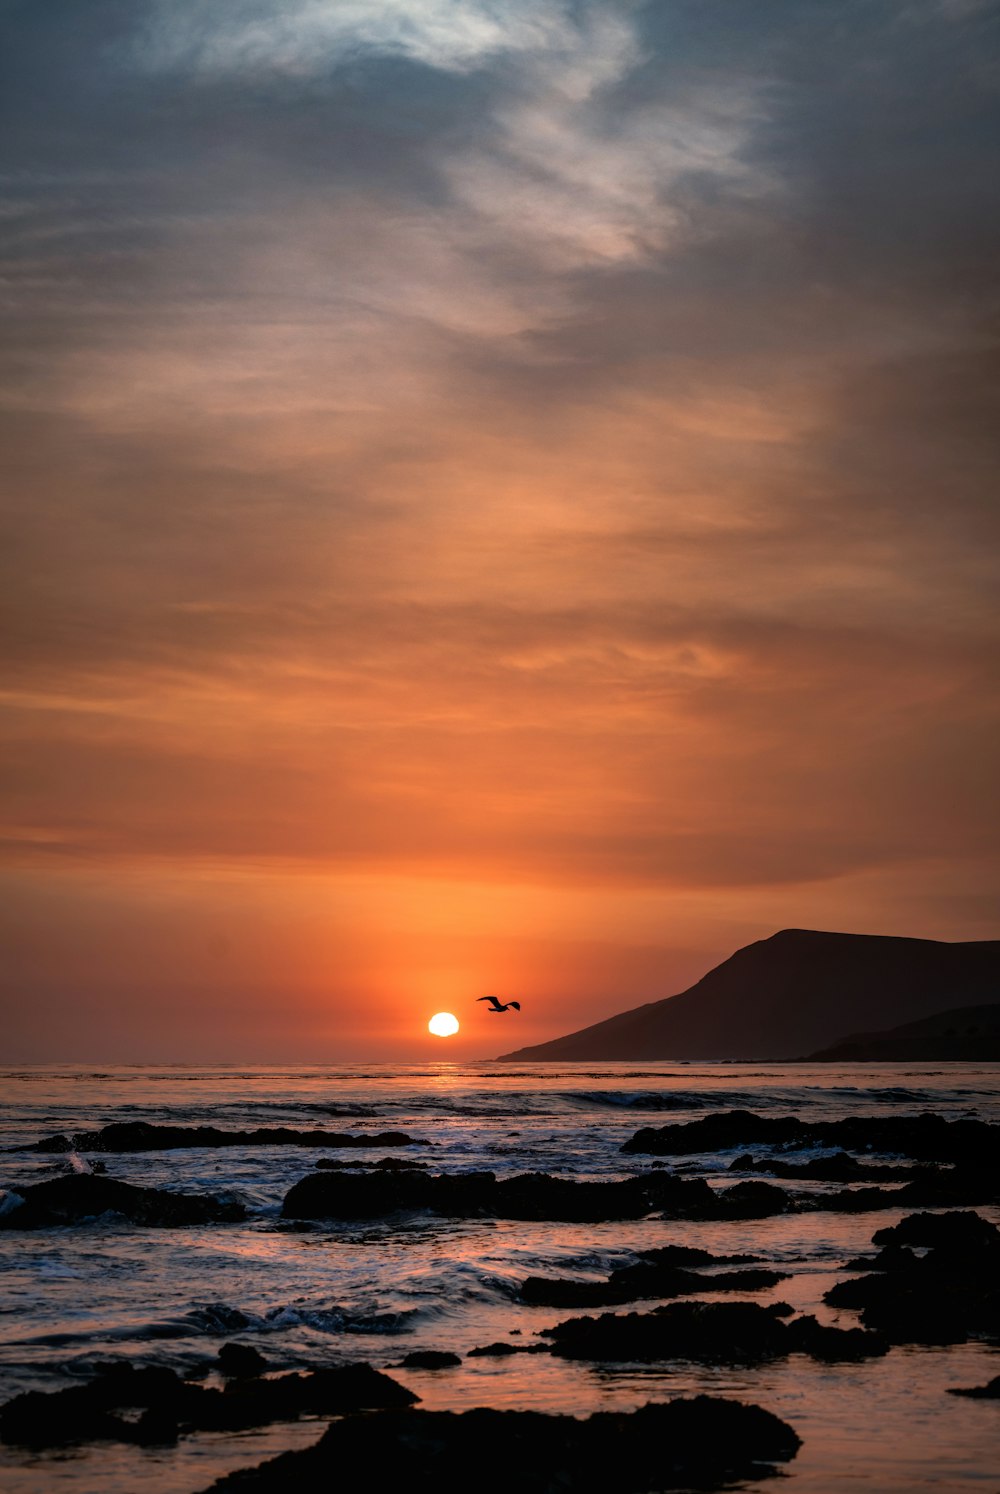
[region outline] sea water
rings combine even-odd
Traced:
[[[531,1273],[599,1279],[644,1248],[667,1243],[695,1244],[719,1253],[752,1252],[791,1276],[754,1301],[784,1300],[841,1327],[857,1324],[855,1314],[825,1307],[822,1293],[845,1274],[841,1265],[903,1211],[794,1214],[743,1222],[634,1221],[585,1224],[439,1219],[420,1213],[292,1231],[278,1218],[283,1194],[323,1155],[372,1159],[384,1153],[253,1145],[106,1156],[107,1173],[128,1182],[241,1200],[251,1212],[245,1224],[179,1229],[142,1229],[110,1216],[76,1227],[0,1234],[0,1396],[79,1383],[98,1359],[194,1368],[231,1340],[257,1345],[276,1369],[365,1360],[409,1386],[430,1409],[532,1409],[582,1415],[700,1392],[752,1400],[792,1423],[804,1445],[787,1472],[789,1494],[901,1494],[924,1490],[1000,1490],[1000,1410],[995,1402],[949,1397],[946,1387],[980,1384],[1000,1372],[1000,1350],[978,1342],[949,1348],[900,1348],[864,1364],[823,1365],[800,1356],[753,1369],[677,1363],[636,1367],[597,1366],[540,1355],[464,1359],[468,1349],[500,1340],[524,1344],[569,1313],[518,1304],[517,1285]],[[544,1172],[587,1180],[644,1171],[652,1159],[620,1154],[621,1145],[638,1128],[734,1109],[815,1119],[918,1114],[1000,1120],[1000,1065],[670,1064],[325,1065],[277,1067],[24,1067],[0,1073],[0,1132],[5,1149],[122,1120],[246,1130],[266,1125],[353,1132],[404,1130],[421,1145],[391,1154],[427,1161],[435,1171]],[[0,1448],[0,1486],[12,1494],[196,1494],[221,1474],[317,1439],[323,1423],[306,1421],[243,1434],[193,1434],[174,1447],[142,1449],[108,1443],[50,1453]],[[10,1151],[1,1156],[0,1185],[8,1191],[89,1164],[85,1157]],[[462,1366],[438,1372],[393,1368],[405,1352],[422,1347],[462,1354]],[[675,1158],[678,1171],[719,1181],[732,1154]],[[1000,1210],[978,1210],[999,1223]]]

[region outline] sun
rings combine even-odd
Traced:
[[[432,1016],[428,1024],[429,1031],[436,1036],[443,1037],[451,1036],[458,1032],[460,1024],[455,1016],[448,1012],[440,1012]]]

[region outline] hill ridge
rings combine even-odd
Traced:
[[[890,1028],[958,1007],[990,1003],[1000,996],[1000,940],[950,942],[902,936],[787,928],[742,947],[684,991],[615,1014],[562,1037],[499,1055],[497,1061],[592,1061],[676,1059],[792,1059],[843,1040],[844,1033]]]

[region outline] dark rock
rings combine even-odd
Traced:
[[[807,1209],[836,1212],[857,1213],[883,1210],[899,1204],[900,1192],[877,1187],[860,1187],[855,1189],[846,1189],[823,1195],[812,1195],[800,1200],[803,1207]]]
[[[792,1117],[770,1117],[743,1110],[714,1113],[694,1121],[640,1129],[621,1147],[623,1152],[663,1156],[715,1152],[749,1144],[783,1147],[838,1147],[846,1151],[873,1152],[905,1156],[919,1161],[987,1164],[1000,1162],[1000,1126],[973,1119],[947,1120],[938,1115],[854,1117],[824,1122]]]
[[[461,1364],[461,1359],[459,1355],[445,1351],[423,1350],[417,1350],[407,1353],[401,1361],[398,1367],[434,1370],[453,1367]]]
[[[948,1387],[948,1394],[971,1398],[1000,1399],[1000,1374],[991,1380],[984,1386],[964,1388],[960,1387]]]
[[[435,1208],[437,1212],[452,1214],[456,1217],[473,1217],[484,1210],[487,1191],[495,1182],[494,1174],[476,1174],[444,1178],[409,1172],[359,1175],[336,1172],[317,1172],[307,1176],[294,1185],[284,1197],[281,1217],[303,1219],[353,1219],[376,1218],[399,1211]]]
[[[888,1340],[880,1334],[859,1329],[842,1329],[820,1324],[814,1316],[809,1315],[796,1319],[787,1325],[792,1348],[823,1362],[856,1362],[885,1355],[890,1347]]]
[[[364,1364],[280,1376],[273,1379],[233,1379],[223,1391],[189,1383],[167,1368],[137,1369],[122,1362],[85,1384],[49,1393],[29,1392],[13,1398],[0,1411],[0,1441],[39,1449],[107,1439],[129,1442],[173,1441],[180,1431],[239,1431],[306,1414],[329,1415],[370,1408],[376,1409],[407,1406],[420,1399],[389,1377]],[[145,1414],[138,1422],[121,1417],[118,1412],[139,1409]]]
[[[687,1267],[752,1264],[758,1262],[763,1258],[758,1255],[745,1253],[716,1255],[702,1248],[670,1244],[644,1250],[639,1253],[643,1261],[654,1264],[681,1266]]]
[[[836,1193],[799,1195],[796,1200],[797,1207],[808,1210],[838,1211],[856,1213],[899,1207],[918,1208],[1000,1203],[1000,1171],[990,1166],[983,1168],[957,1166],[950,1168],[914,1168],[905,1170],[910,1180],[900,1188],[861,1187],[840,1190]]]
[[[942,1215],[917,1214],[906,1217],[894,1226],[877,1231],[872,1239],[884,1248],[870,1265],[870,1274],[835,1284],[823,1298],[833,1306],[859,1309],[864,1326],[883,1332],[893,1343],[951,1344],[961,1342],[972,1335],[1000,1339],[1000,1230],[974,1213],[954,1213]],[[927,1251],[919,1256],[908,1245]]]
[[[172,1445],[178,1441],[180,1433],[178,1422],[171,1413],[154,1409],[144,1410],[136,1423],[131,1424],[133,1431],[132,1441],[139,1446],[157,1446]]]
[[[762,1218],[787,1212],[794,1207],[794,1200],[785,1190],[767,1183],[752,1181],[745,1181],[723,1190],[719,1190],[715,1195],[720,1217],[738,1219]]]
[[[719,1291],[756,1291],[771,1287],[787,1277],[787,1273],[764,1269],[748,1269],[724,1273],[702,1274],[669,1265],[642,1263],[613,1271],[605,1282],[578,1281],[556,1278],[529,1277],[521,1284],[520,1297],[525,1304],[553,1307],[589,1307],[610,1306],[646,1299],[665,1298]]]
[[[776,1315],[759,1305],[747,1303],[730,1304],[678,1302],[645,1314],[604,1314],[596,1318],[571,1318],[543,1332],[553,1340],[553,1349],[557,1356],[575,1359],[607,1361],[649,1361],[667,1359],[686,1359],[711,1363],[757,1363],[784,1356],[788,1351],[786,1328]]]
[[[192,1195],[153,1188],[138,1187],[115,1179],[87,1174],[74,1174],[55,1178],[17,1190],[24,1201],[21,1205],[0,1217],[0,1229],[14,1230],[43,1228],[80,1223],[108,1212],[119,1214],[134,1223],[151,1227],[171,1227],[240,1221],[246,1218],[246,1209],[237,1202],[223,1202],[211,1196]]]
[[[789,1180],[810,1180],[834,1182],[903,1182],[913,1180],[913,1168],[887,1165],[874,1165],[860,1162],[848,1153],[841,1151],[830,1157],[822,1157],[799,1163],[794,1163],[772,1157],[755,1160],[751,1155],[743,1155],[730,1164],[729,1170],[763,1173]]]
[[[845,1264],[845,1269],[860,1272],[875,1271],[902,1270],[914,1264],[918,1259],[913,1252],[903,1246],[887,1245],[873,1256],[853,1258]]]
[[[294,1185],[285,1196],[281,1212],[285,1219],[360,1219],[381,1217],[402,1210],[427,1210],[453,1218],[484,1217],[537,1221],[594,1222],[610,1219],[640,1219],[655,1211],[672,1218],[755,1218],[782,1211],[790,1205],[786,1193],[764,1183],[745,1183],[718,1194],[703,1180],[649,1173],[609,1182],[581,1182],[534,1172],[498,1181],[494,1174],[439,1175],[402,1173],[357,1175],[340,1172],[315,1172]]]
[[[877,1230],[872,1237],[873,1244],[925,1247],[963,1256],[981,1251],[1000,1252],[1000,1229],[971,1210],[941,1214],[922,1213],[910,1215],[894,1225]]]
[[[747,1268],[745,1269],[712,1274],[702,1279],[712,1283],[708,1289],[715,1291],[728,1291],[737,1290],[756,1291],[768,1289],[782,1280],[788,1279],[791,1273],[769,1268]]]
[[[611,1289],[608,1281],[589,1281],[531,1276],[522,1281],[518,1294],[521,1301],[526,1305],[559,1308],[597,1307],[614,1305],[629,1300]]]
[[[663,1189],[663,1183],[673,1184],[674,1180],[661,1177],[634,1177],[618,1181],[598,1182],[578,1182],[541,1173],[531,1173],[503,1180],[497,1184],[492,1210],[499,1217],[533,1221],[554,1220],[569,1222],[589,1222],[612,1218],[635,1219],[643,1217],[668,1197],[680,1201],[683,1196],[675,1187]]]
[[[765,1307],[751,1303],[680,1302],[661,1307],[648,1314],[605,1314],[597,1318],[573,1318],[543,1332],[553,1340],[553,1352],[559,1357],[604,1362],[644,1362],[679,1359],[702,1363],[759,1364],[799,1351],[824,1360],[865,1358],[884,1353],[889,1346],[876,1335],[822,1327],[809,1318],[786,1323],[787,1303]]]
[[[894,1194],[893,1202],[909,1207],[932,1208],[994,1204],[1000,1201],[1000,1170],[991,1160],[982,1167],[960,1165],[949,1168],[914,1168],[910,1180]]]
[[[549,1345],[516,1345],[500,1341],[468,1350],[467,1358],[484,1357],[507,1357],[517,1354],[528,1354],[547,1353],[551,1352]]]
[[[264,1387],[276,1386],[281,1396],[290,1400],[297,1413],[304,1412],[321,1415],[338,1415],[363,1409],[399,1408],[416,1403],[421,1398],[364,1362],[350,1365],[318,1369],[305,1374],[292,1374],[261,1382]]]
[[[98,1131],[76,1133],[69,1141],[63,1136],[50,1137],[18,1150],[42,1152],[77,1150],[83,1152],[128,1153],[177,1149],[238,1146],[293,1146],[359,1148],[390,1148],[422,1144],[415,1139],[401,1132],[383,1132],[357,1135],[319,1130],[304,1131],[287,1128],[258,1128],[251,1131],[226,1131],[212,1126],[184,1127],[138,1122],[118,1122],[107,1125]]]
[[[218,1367],[223,1376],[230,1378],[249,1378],[258,1377],[268,1369],[268,1361],[255,1347],[234,1343],[225,1343],[218,1351]]]
[[[676,1122],[657,1127],[642,1127],[621,1146],[622,1152],[652,1155],[686,1155],[724,1150],[746,1142],[753,1142],[779,1146],[796,1144],[805,1145],[806,1123],[794,1117],[762,1117],[745,1109],[723,1112],[715,1112],[691,1122]]]
[[[648,1405],[630,1413],[598,1413],[585,1420],[523,1411],[411,1412],[371,1415],[334,1422],[314,1447],[282,1456],[213,1484],[214,1494],[325,1494],[343,1484],[344,1469],[364,1469],[364,1482],[375,1489],[433,1490],[437,1494],[467,1494],[473,1482],[479,1494],[508,1494],[512,1486],[525,1494],[606,1494],[610,1486],[634,1494],[655,1490],[719,1488],[737,1479],[762,1477],[770,1464],[791,1459],[801,1441],[788,1425],[760,1407],[700,1395],[695,1399]]]

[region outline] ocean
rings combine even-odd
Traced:
[[[0,1232],[0,1398],[77,1383],[100,1361],[118,1359],[191,1371],[229,1341],[256,1345],[276,1369],[366,1361],[407,1385],[428,1409],[529,1409],[582,1415],[700,1392],[752,1400],[791,1423],[804,1445],[786,1471],[790,1494],[1000,1489],[998,1405],[948,1396],[946,1387],[979,1385],[1000,1373],[1000,1349],[978,1341],[950,1347],[894,1347],[884,1358],[828,1365],[799,1355],[754,1368],[696,1364],[596,1365],[539,1354],[466,1359],[469,1349],[499,1341],[527,1344],[567,1312],[518,1302],[517,1287],[530,1274],[598,1280],[652,1246],[678,1242],[722,1253],[751,1252],[790,1276],[751,1300],[783,1300],[827,1323],[854,1326],[856,1314],[826,1306],[821,1298],[878,1228],[898,1220],[902,1210],[798,1213],[753,1220],[683,1221],[652,1218],[591,1224],[440,1218],[410,1211],[383,1219],[292,1227],[278,1216],[284,1193],[323,1156],[382,1156],[309,1147],[256,1145],[106,1155],[107,1174],[128,1182],[240,1201],[251,1211],[246,1222],[172,1229],[139,1228],[111,1215],[72,1227]],[[15,1150],[51,1134],[85,1131],[120,1121],[236,1129],[275,1126],[352,1132],[405,1131],[421,1144],[393,1154],[427,1162],[435,1172],[547,1173],[577,1179],[607,1179],[649,1170],[652,1159],[620,1153],[636,1129],[737,1109],[818,1119],[932,1113],[1000,1122],[1000,1065],[663,1064],[308,1065],[277,1067],[23,1067],[0,1074],[1,1185],[6,1192],[91,1164],[94,1157]],[[45,1453],[0,1447],[0,1487],[12,1494],[195,1494],[224,1473],[315,1440],[322,1426],[308,1420],[249,1432],[192,1434],[171,1448],[103,1443]],[[671,1159],[672,1170],[719,1183],[740,1149]],[[444,1371],[391,1368],[413,1349],[450,1350],[462,1356],[462,1365]],[[981,1216],[1000,1223],[998,1208],[978,1208]],[[836,1185],[812,1182],[798,1186],[822,1192]]]

